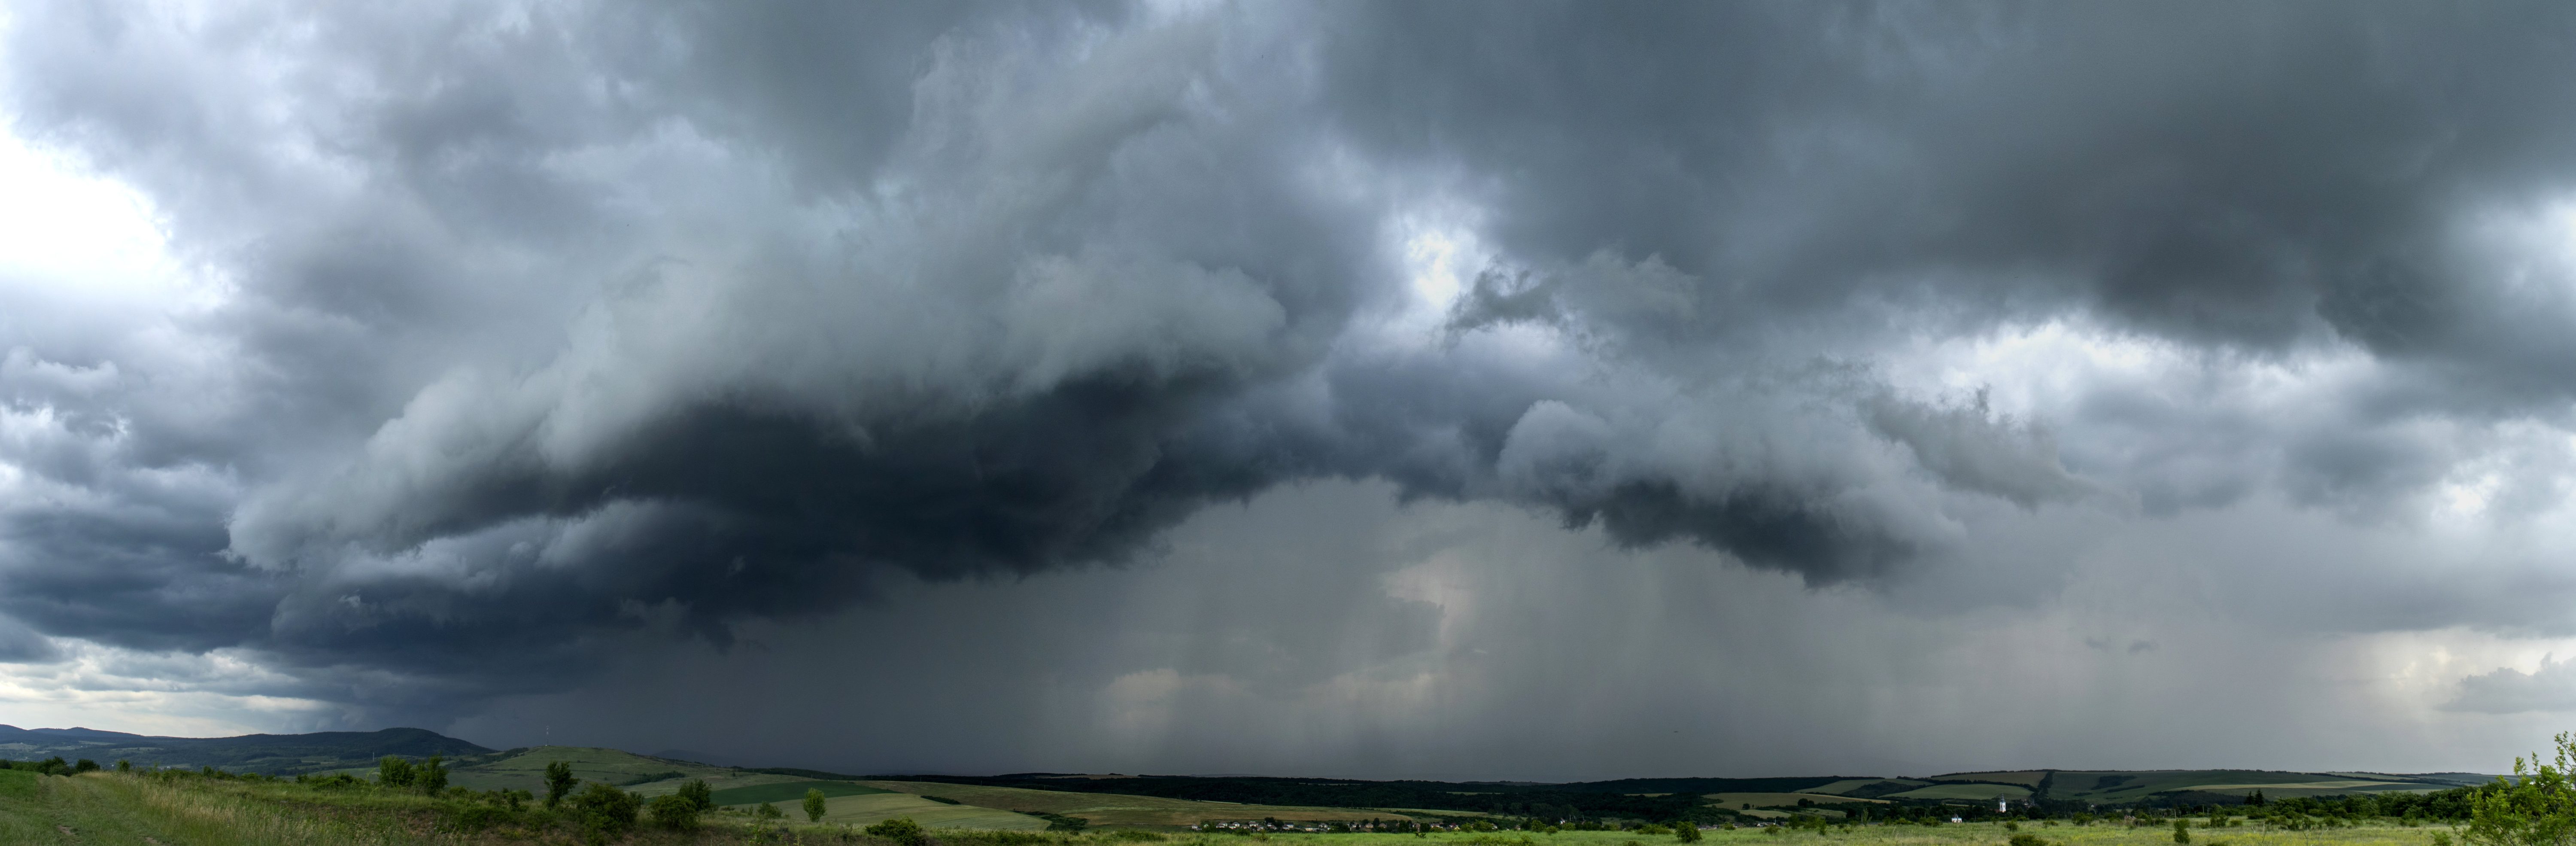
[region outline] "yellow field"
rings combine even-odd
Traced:
[[[1024,813],[1049,813],[1082,818],[1094,825],[1161,826],[1185,826],[1209,819],[1232,820],[1257,820],[1265,817],[1295,821],[1353,820],[1374,817],[1386,819],[1409,818],[1405,814],[1381,810],[1253,805],[1113,794],[1096,794],[927,782],[867,781],[862,784],[910,794],[929,794],[955,799],[967,804]]]

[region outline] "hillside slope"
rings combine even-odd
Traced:
[[[371,732],[327,732],[286,735],[258,734],[216,738],[159,737],[86,729],[25,729],[0,724],[0,757],[24,760],[58,756],[68,759],[86,758],[106,763],[125,758],[140,766],[215,767],[238,772],[289,774],[370,765],[384,755],[423,757],[434,754],[456,757],[493,753],[488,748],[418,728],[394,728]]]

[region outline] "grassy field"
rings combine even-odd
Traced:
[[[821,790],[827,798],[833,797],[889,793],[882,789],[844,781],[789,780],[772,783],[754,784],[715,790],[710,798],[719,806],[752,805],[767,802],[786,802],[801,801],[808,789]]]
[[[1024,813],[1050,813],[1081,818],[1099,826],[1185,826],[1209,819],[1230,820],[1257,820],[1266,817],[1289,821],[1321,821],[1363,819],[1374,816],[1387,819],[1412,818],[1405,814],[1384,810],[1253,805],[1114,794],[1081,793],[927,782],[869,781],[869,785],[905,793],[939,795],[973,805]]]
[[[1917,787],[1928,786],[1932,782],[1904,779],[1885,779],[1861,778],[1859,779],[1846,779],[1817,787],[1796,791],[1800,793],[1839,795],[1848,795],[1865,789],[1887,785],[1896,789],[1880,788],[1885,792],[1894,792],[1905,787]]]
[[[1949,799],[1960,799],[1988,801],[2000,798],[2019,799],[2029,798],[2032,792],[2029,788],[2000,784],[1976,783],[1943,783],[1887,795],[1891,798],[1940,800]]]
[[[101,772],[74,777],[40,777],[21,771],[0,771],[0,843],[159,846],[240,846],[268,844],[496,846],[507,843],[570,844],[578,835],[559,818],[534,808],[495,825],[459,827],[459,812],[472,804],[362,786],[332,789],[290,782],[148,777]],[[716,815],[697,833],[641,830],[624,842],[642,844],[850,843],[891,846],[859,835],[856,826],[901,815],[942,831],[942,846],[1124,846],[1164,842],[1182,846],[1326,846],[1673,846],[1671,837],[1623,832],[1380,834],[1276,834],[1247,836],[1117,831],[1079,835],[1041,832],[1043,821],[1020,814],[933,802],[901,791],[833,797],[822,824],[807,823],[792,805],[787,821],[755,822],[738,813]],[[1778,828],[1707,831],[1708,846],[2001,846],[2011,833],[1998,823],[1927,826],[1885,825],[1791,833]],[[2428,846],[2445,827],[2406,827],[2387,824],[2293,832],[2247,824],[2223,829],[2193,828],[2194,846]],[[2024,824],[2019,831],[2037,835],[2051,846],[2170,846],[2171,831],[2163,826]],[[1234,810],[1231,818],[1278,816],[1284,808],[1170,800],[1176,807],[1098,809],[1058,804],[1057,811],[1090,811],[1111,825],[1164,825],[1210,807]],[[1120,802],[1134,797],[1031,791],[1057,799]],[[939,786],[942,796],[1005,788]]]
[[[1735,808],[1746,805],[1758,808],[1777,805],[1786,806],[1795,806],[1802,800],[1819,805],[1835,803],[1872,803],[1885,804],[1884,800],[1866,799],[1834,795],[1803,792],[1775,793],[1730,793],[1706,794],[1706,797],[1726,808]]]
[[[973,805],[947,805],[904,793],[880,792],[875,794],[847,796],[827,800],[824,823],[864,826],[895,817],[908,818],[926,827],[936,829],[972,829],[1030,831],[1044,830],[1050,823],[1037,817]]]
[[[2021,785],[2025,787],[2036,788],[2040,781],[2048,776],[2050,771],[2042,770],[2031,771],[1994,771],[1957,773],[1931,777],[1927,780],[1935,782],[1967,781],[1980,782],[1995,782]]]
[[[1930,827],[1906,825],[1866,826],[1833,829],[1826,833],[1791,833],[1776,829],[1707,830],[1702,846],[2002,846],[2012,833],[1998,824],[1950,824]],[[1425,838],[1388,834],[1317,835],[1272,835],[1274,840],[1312,839],[1315,846],[1402,846],[1444,842],[1462,846],[1673,846],[1670,836],[1641,836],[1631,832],[1563,832],[1552,835],[1506,831],[1486,834],[1435,834]],[[2267,832],[2251,825],[2220,829],[2193,829],[2194,846],[2429,846],[2434,833],[2455,831],[2444,827],[2371,826],[2299,832]],[[2047,826],[2025,823],[2020,832],[2034,834],[2056,846],[2173,846],[2170,829],[2157,826],[2132,827],[2113,824]],[[1223,846],[1230,841],[1223,837],[1205,838],[1209,846]]]

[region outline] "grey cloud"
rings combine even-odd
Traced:
[[[2145,7],[2014,5],[1951,8],[1806,3],[1676,7],[1584,4],[1343,6],[671,5],[213,10],[197,21],[116,5],[35,6],[16,16],[9,53],[16,125],[142,187],[170,218],[176,251],[230,280],[225,303],[177,327],[198,346],[176,354],[142,328],[108,349],[29,331],[0,373],[10,407],[64,421],[53,441],[10,445],[0,459],[116,507],[10,509],[3,609],[44,631],[155,649],[242,645],[317,675],[370,666],[453,698],[548,686],[639,632],[731,644],[739,627],[840,612],[895,578],[997,580],[1133,558],[1196,513],[1294,483],[1378,479],[1408,498],[1503,501],[1636,549],[1691,542],[1813,585],[1894,583],[1922,568],[2041,555],[1977,552],[1977,529],[2113,494],[2160,518],[2283,491],[2294,501],[2368,515],[2441,482],[2461,453],[2411,421],[2454,413],[2478,423],[2544,416],[2567,395],[2558,295],[2509,281],[2508,219],[2576,174],[2565,52],[2531,34],[2570,30],[2564,7],[2266,6],[2212,14]],[[2269,418],[2243,384],[2089,384],[2058,421],[1905,394],[1881,366],[1917,338],[1968,339],[2054,320],[2192,350],[2216,373],[2347,350],[2389,368],[2298,420]],[[1455,303],[1419,303],[1391,223],[1443,203],[1463,206],[1482,259]],[[212,480],[187,491],[151,485],[178,470]]]
[[[13,620],[0,617],[0,662],[13,663],[39,663],[53,661],[60,657],[61,651],[50,641],[34,630]]]

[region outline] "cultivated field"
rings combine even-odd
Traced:
[[[25,771],[0,771],[0,843],[138,846],[231,846],[251,844],[351,844],[374,846],[572,843],[578,834],[537,811],[479,827],[462,824],[461,804],[405,792],[320,787],[289,782],[146,777],[103,772],[71,777],[40,777]],[[620,840],[642,844],[847,843],[895,846],[860,834],[857,825],[903,815],[938,830],[939,846],[1125,846],[1163,842],[1181,846],[1610,846],[1673,846],[1673,837],[1625,832],[1370,834],[1278,833],[1248,836],[1129,830],[1077,835],[1037,831],[1043,821],[1017,814],[930,801],[901,791],[832,797],[820,825],[801,819],[757,821],[738,813],[713,815],[696,833],[638,830]],[[2012,832],[1997,824],[1841,826],[1822,833],[1761,829],[1706,831],[1707,846],[2001,846]],[[2247,826],[2192,830],[2195,846],[2432,846],[2434,836],[2454,829],[2383,824],[2294,832]],[[2023,824],[2019,833],[2034,834],[2051,846],[2171,846],[2171,831],[2161,826]],[[1280,808],[1183,801],[1170,808],[1090,808],[1109,824],[1154,825],[1209,806],[1237,810],[1236,816],[1279,816]],[[1055,793],[1056,798],[1117,803],[1128,797]],[[938,785],[942,795],[1005,789]],[[1067,803],[1059,811],[1087,810]]]
[[[1701,846],[2003,846],[2011,833],[1997,823],[1926,826],[1899,825],[1840,827],[1821,833],[1769,833],[1780,829],[1709,830]],[[1641,836],[1632,832],[1563,832],[1552,835],[1507,831],[1483,834],[1436,833],[1425,839],[1389,834],[1317,835],[1272,835],[1275,840],[1312,842],[1316,846],[1400,846],[1442,843],[1469,846],[1672,846],[1674,839],[1668,836]],[[2194,846],[2429,846],[2435,832],[2450,832],[2456,841],[2456,829],[2439,826],[2413,827],[2369,825],[2347,829],[2267,832],[2249,825],[2223,829],[2193,829]],[[2024,823],[2020,833],[2034,834],[2056,846],[2173,846],[2170,829],[2158,826],[2133,827],[2111,824],[2046,826]],[[1240,841],[1220,837],[1204,839],[1208,846],[1219,846]]]
[[[865,784],[904,793],[938,795],[972,805],[1025,813],[1048,813],[1078,817],[1100,826],[1185,826],[1209,819],[1232,820],[1257,820],[1267,817],[1287,821],[1322,821],[1379,818],[1387,819],[1412,818],[1394,811],[1237,804],[1127,795],[1065,792],[930,782],[869,781]]]

